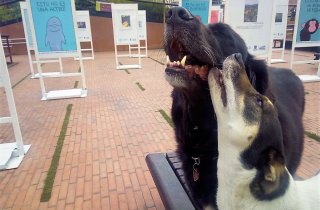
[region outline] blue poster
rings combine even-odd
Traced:
[[[182,0],[182,7],[183,7],[187,9],[195,16],[201,20],[203,24],[208,24],[208,20],[210,9],[210,0]]]
[[[28,41],[30,49],[31,48],[35,47],[33,45],[33,40],[32,36],[31,27],[29,19],[29,17],[27,9],[23,9],[24,16],[24,20],[26,27],[26,33],[28,34],[26,34]]]
[[[296,42],[297,42],[320,41],[320,0],[301,0],[299,19],[297,33]]]
[[[73,20],[73,16],[71,4],[71,0],[30,0],[30,5],[32,13],[33,20],[36,39],[39,54],[58,53],[69,53],[77,51],[77,46]]]

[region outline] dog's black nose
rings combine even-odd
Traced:
[[[190,12],[186,9],[182,7],[173,7],[168,11],[167,20],[168,21],[188,21],[193,19],[193,17]]]
[[[234,54],[233,54],[235,59],[239,62],[238,63],[243,65],[243,61],[242,56],[240,53],[236,53]]]

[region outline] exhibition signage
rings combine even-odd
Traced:
[[[20,2],[20,6],[24,31],[26,41],[26,45],[27,49],[29,63],[31,74],[31,78],[39,78],[39,73],[35,73],[33,64],[37,64],[37,60],[39,60],[37,54],[35,54],[35,60],[32,59],[32,56],[31,51],[32,51],[36,50],[34,48],[32,31],[31,29],[30,18],[27,7],[26,2]],[[62,66],[62,62],[60,57],[58,60],[50,60],[50,62],[59,62],[60,66]],[[46,58],[46,62],[49,62],[48,58],[47,60]]]
[[[212,2],[211,0],[180,0],[179,3],[179,5],[189,10],[195,17],[199,18],[202,22],[202,23],[207,24],[210,22],[210,18]]]
[[[288,0],[276,0],[275,17],[274,21],[273,34],[273,51],[281,51],[281,57],[278,59],[269,59],[270,63],[279,63],[286,62],[284,59],[285,46],[286,38],[287,23],[288,9]]]
[[[10,143],[0,143],[0,170],[4,170],[16,168],[19,166],[30,147],[30,145],[24,145],[23,142],[22,136],[15,104],[12,88],[10,80],[4,52],[2,42],[0,42],[0,87],[4,87],[5,91],[3,92],[5,93],[8,105],[10,116],[0,116],[0,124],[12,124],[14,135],[16,142]]]
[[[138,56],[138,64],[130,65],[124,65],[119,63],[118,60],[119,57],[130,57],[130,54],[125,54],[119,55],[118,53],[117,46],[122,46],[127,45],[130,51],[130,45],[137,45],[138,55],[140,55],[140,49],[139,30],[138,23],[139,25],[138,12],[138,4],[112,4],[112,20],[113,24],[114,42],[115,47],[116,69],[141,68],[141,58],[142,57]]]
[[[34,31],[33,37],[34,35],[35,46],[40,57],[55,57],[55,54],[59,54],[59,57],[69,57],[78,53],[76,35],[75,31],[73,11],[75,11],[74,5],[73,1],[67,0],[30,0],[29,2],[30,6],[32,23]]]
[[[137,44],[139,40],[138,35],[138,5],[136,4],[113,4],[112,7],[112,12],[113,28],[115,37],[115,43],[118,45],[124,45]]]
[[[296,19],[294,32],[292,45],[290,66],[293,67],[293,64],[318,63],[318,70],[316,75],[298,75],[301,80],[305,82],[320,82],[320,60],[305,60],[295,61],[294,54],[295,48],[304,47],[320,47],[320,0],[298,0],[297,2]]]
[[[24,31],[25,33],[27,46],[28,46],[30,50],[33,49],[33,41],[31,28],[30,23],[27,7],[25,2],[20,2],[20,6],[22,18],[24,27]]]
[[[89,11],[76,11],[77,23],[77,29],[76,34],[80,42],[90,42],[90,48],[86,48],[82,49],[81,47],[81,52],[90,52],[91,54],[91,56],[83,56],[83,59],[86,60],[90,59],[94,59],[94,55],[92,38],[91,29],[90,18]]]
[[[274,23],[273,39],[276,40],[283,40],[284,43],[286,36],[287,19],[288,11],[288,0],[276,0],[276,11]],[[283,46],[283,43],[281,43],[281,47]],[[280,46],[275,46],[276,48]]]
[[[77,35],[79,39],[80,42],[89,42],[92,40],[91,29],[90,18],[89,11],[76,11],[77,21]]]
[[[80,43],[76,34],[77,28],[76,16],[74,0],[27,0],[26,4],[29,16],[30,26],[32,33],[36,61],[34,61],[37,65],[38,73],[42,95],[42,100],[81,97],[87,97],[87,92],[85,78],[83,61],[80,49]],[[49,78],[76,77],[82,77],[82,89],[73,88],[73,89],[46,91],[44,80],[43,78]],[[62,66],[62,61],[61,59],[66,57],[79,58],[80,68],[80,72],[64,72]],[[56,62],[59,61],[60,67],[60,72],[42,72],[41,63],[49,63]],[[51,60],[56,58],[60,60]]]
[[[138,46],[135,46],[129,45],[129,57],[139,57],[137,56],[143,57],[147,57],[147,37],[146,20],[146,11],[144,10],[139,10],[138,13],[138,31],[140,46],[140,53],[142,53],[141,49],[145,50],[145,54],[132,54],[132,50],[134,49],[138,49]],[[142,44],[144,41],[144,47]]]
[[[246,43],[248,50],[251,54],[268,57],[270,56],[272,44],[272,30],[275,13],[273,12],[274,8],[274,0],[267,1],[261,0],[226,0],[225,5],[225,22],[228,24],[243,38]]]
[[[147,38],[146,21],[146,11],[144,10],[139,10],[138,13],[138,28],[139,40],[146,40]]]
[[[314,46],[320,46],[320,1],[318,0],[301,0],[298,21],[296,38],[297,46],[305,46],[314,44]]]

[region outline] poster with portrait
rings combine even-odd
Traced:
[[[210,22],[211,11],[212,1],[210,0],[180,0],[179,3],[179,5],[187,9],[196,17],[202,21],[202,23],[207,24]]]
[[[20,6],[22,18],[24,29],[25,34],[28,45],[30,50],[33,49],[33,41],[31,28],[30,23],[28,11],[25,2],[20,2]]]
[[[300,3],[300,7],[298,21],[296,38],[296,42],[299,43],[319,43],[320,45],[320,0],[301,0]]]
[[[267,1],[261,0],[226,0],[225,7],[225,22],[231,26],[245,41],[249,52],[255,55],[259,55],[263,56],[268,55],[271,42],[271,30],[273,22],[272,16],[274,0]]]
[[[113,24],[114,40],[116,45],[130,45],[137,44],[139,40],[138,31],[138,5],[136,4],[112,4],[112,20]]]
[[[67,57],[75,55],[78,53],[76,36],[74,22],[74,12],[75,14],[74,1],[72,0],[30,0],[26,2],[30,12],[32,25],[32,30],[34,30],[34,40],[40,57],[53,57],[59,53],[59,57]]]
[[[89,11],[76,11],[77,23],[77,36],[80,42],[88,42],[92,40],[91,29],[90,18]]]
[[[145,40],[147,39],[146,22],[146,11],[144,10],[139,10],[138,13],[138,22],[139,36],[139,40]]]

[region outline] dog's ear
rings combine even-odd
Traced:
[[[285,169],[284,159],[279,155],[278,156],[277,151],[273,150],[270,150],[268,153],[268,163],[264,168],[264,178],[266,182],[268,182],[275,183],[279,181],[281,174],[286,172]]]
[[[258,200],[271,200],[285,193],[287,187],[289,183],[289,175],[285,165],[285,161],[283,156],[281,152],[271,149],[266,153],[265,159],[266,157],[265,164],[260,171],[258,171],[257,175],[253,181],[250,186],[251,192]]]

